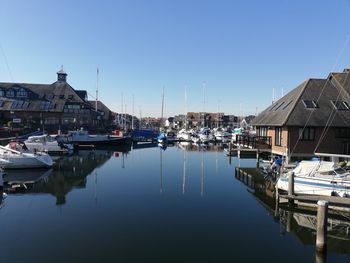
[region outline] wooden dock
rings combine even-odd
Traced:
[[[350,213],[350,198],[346,198],[334,196],[329,196],[307,195],[302,195],[298,194],[298,195],[279,194],[278,197],[280,203],[289,202],[291,201],[301,207],[309,207],[316,208],[317,206],[317,202],[321,200],[327,201],[329,204],[329,209],[332,210],[345,212]]]

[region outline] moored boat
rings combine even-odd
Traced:
[[[318,161],[301,161],[296,168],[289,172],[281,174],[277,182],[276,187],[278,190],[286,192],[288,191],[288,178],[290,173],[294,173],[294,192],[298,194],[321,195],[328,196],[350,197],[350,172],[341,167],[337,166],[334,162]]]
[[[10,144],[9,147],[0,146],[0,159],[7,161],[1,165],[6,169],[14,169],[37,168],[47,168],[52,167],[53,163],[52,158],[48,154],[41,152],[32,153],[24,151],[27,149],[16,149],[10,148]]]
[[[101,135],[90,135],[88,131],[84,130],[78,130],[74,131],[69,131],[67,135],[61,135],[56,137],[57,141],[60,143],[70,143],[77,147],[105,147],[119,145],[124,145],[130,143],[131,141],[130,137],[121,136]]]
[[[36,151],[45,152],[51,154],[67,154],[73,151],[73,145],[68,143],[59,143],[56,139],[49,135],[45,134],[43,135],[35,136],[31,136],[26,140],[24,142],[28,149],[32,152]]]

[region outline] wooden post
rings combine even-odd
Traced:
[[[294,194],[294,171],[293,173],[292,171],[288,173],[288,194],[289,196],[293,196]],[[293,199],[289,199],[289,204],[294,204],[294,200]]]
[[[327,231],[328,211],[328,201],[320,200],[317,203],[318,206],[317,211],[317,225],[316,246],[316,250],[319,251],[325,251],[327,248]]]
[[[294,195],[294,172],[289,172],[288,175],[288,195]]]
[[[316,251],[316,258],[315,262],[318,263],[326,263],[327,255],[326,251]]]
[[[259,151],[257,148],[256,155],[257,168],[259,168]]]

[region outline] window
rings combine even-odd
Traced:
[[[29,108],[28,107],[30,103],[31,102],[25,101],[22,106],[23,109]]]
[[[279,106],[275,108],[275,112],[276,111],[285,103],[283,101]]]
[[[350,154],[350,143],[344,143],[342,144],[343,148],[343,154],[348,155]]]
[[[14,97],[14,93],[15,95],[14,90],[10,89],[11,90],[7,90],[6,95],[6,97]]]
[[[263,137],[266,137],[268,133],[268,128],[266,127],[260,127],[260,130],[259,135]]]
[[[65,99],[65,95],[59,95],[59,99]]]
[[[271,111],[280,103],[277,103],[273,104],[269,110],[270,111]]]
[[[284,110],[294,101],[289,101],[283,108],[282,110]]]
[[[314,141],[315,139],[315,128],[310,128],[311,127],[307,128],[304,128],[304,131],[301,127],[299,130],[299,136],[300,140],[305,141]]]
[[[350,138],[350,128],[337,128],[336,131],[336,138]]]
[[[42,101],[40,104],[40,109],[43,110],[49,110],[53,108],[54,108],[55,105],[53,104],[49,101]]]
[[[21,109],[23,104],[23,101],[19,100],[20,101],[13,101],[11,107],[11,109]]]
[[[58,118],[54,117],[46,117],[44,120],[44,124],[49,125],[54,125],[59,124],[59,122]]]
[[[54,98],[54,94],[48,94],[47,93],[46,98],[51,100],[52,99]]]
[[[79,110],[80,109],[80,105],[78,104],[66,104],[65,107],[65,109],[70,109]]]
[[[313,100],[302,100],[303,103],[306,108],[319,108],[319,107],[315,101]]]
[[[4,103],[4,101],[2,100],[0,100],[0,107],[3,107]]]
[[[4,91],[2,90],[0,90],[0,97],[4,97]]]
[[[22,88],[19,90],[18,89],[16,96],[18,97],[22,97],[26,98],[27,96],[27,91]]]
[[[334,109],[341,110],[349,110],[350,108],[348,103],[344,101],[331,101],[333,105],[336,108]]]
[[[275,145],[277,146],[281,146],[282,144],[282,128],[280,127],[276,127],[275,130]]]

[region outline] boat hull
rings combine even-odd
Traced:
[[[327,196],[335,196],[333,195],[344,197],[350,197],[350,180],[345,180],[341,178],[324,178],[314,177],[294,176],[294,193],[297,194],[320,195]],[[277,180],[276,188],[283,191],[288,192],[288,176],[282,176]]]
[[[75,140],[70,141],[74,146],[79,148],[94,147],[94,148],[99,147],[109,147],[121,145],[130,144],[131,142],[131,138],[129,137],[112,137],[107,140],[95,140],[91,139],[83,140],[79,140],[73,141]]]

